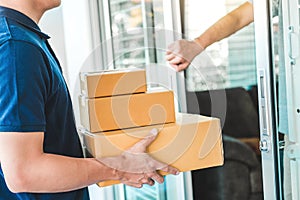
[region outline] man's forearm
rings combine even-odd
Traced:
[[[93,158],[76,158],[52,154],[43,153],[43,145],[44,133],[40,132],[0,132],[0,161],[6,184],[11,191],[17,193],[21,192],[48,193],[64,192],[79,189],[95,183],[110,180],[118,180],[123,183],[131,186],[140,188],[144,184],[153,185],[155,180],[162,184],[163,178],[155,171],[159,169],[171,174],[178,174],[178,170],[172,167],[155,160],[150,156],[146,157],[144,156],[140,157],[136,155],[144,155],[146,148],[156,137],[158,132],[150,132],[149,136],[139,141],[128,150],[127,154],[113,157],[113,163],[106,163],[102,160],[97,160]],[[126,163],[140,163],[132,169],[128,168]],[[122,162],[119,169],[114,167],[116,163]]]
[[[15,169],[14,172],[18,172],[14,175],[17,177],[7,177],[18,179],[18,181],[12,180],[7,180],[8,185],[12,191],[17,192],[37,192],[35,193],[44,192],[62,192],[69,191],[81,188],[101,181],[108,180],[112,180],[117,179],[117,177],[114,170],[107,167],[95,159],[91,158],[74,158],[62,156],[51,154],[44,154],[34,160],[28,160],[28,163],[23,163],[22,166],[18,166],[19,169]]]

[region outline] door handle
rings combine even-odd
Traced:
[[[291,60],[292,58],[292,64],[295,64],[295,60],[299,55],[299,34],[296,32],[295,31],[293,26],[290,26],[289,29],[290,30],[289,35],[289,56]]]
[[[270,142],[268,140],[264,139],[260,141],[260,147],[259,145],[260,151],[264,152],[268,152],[270,149]]]
[[[265,72],[264,70],[260,70],[259,73],[259,84],[260,88],[259,103],[260,101],[259,107],[260,105],[261,118],[262,134],[267,136],[269,135],[268,130],[267,111],[266,104],[266,100],[267,94],[266,96],[265,79]]]

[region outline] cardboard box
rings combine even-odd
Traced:
[[[105,131],[151,125],[175,122],[174,99],[173,91],[163,90],[156,90],[154,91],[148,91],[145,93],[107,97],[90,99],[85,98],[81,99],[80,107],[81,123],[88,131],[93,132]]]
[[[183,172],[198,169],[206,168],[215,166],[219,166],[223,164],[223,148],[222,143],[220,122],[218,118],[213,118],[192,114],[185,114],[179,113],[177,116],[176,123],[172,123],[163,125],[156,125],[130,129],[105,132],[93,134],[88,132],[83,132],[83,140],[87,149],[92,156],[97,158],[121,155],[120,154],[133,145],[148,134],[153,128],[158,128],[160,131],[155,141],[148,147],[148,151],[151,156],[160,161],[175,167]],[[117,181],[107,181],[99,183],[99,186],[105,186],[118,183]]]
[[[145,70],[136,68],[134,69],[124,69],[116,70],[104,71],[89,73],[80,73],[80,79],[81,93],[89,98],[110,96],[127,94],[140,93],[145,92],[147,88],[146,85],[146,77]]]

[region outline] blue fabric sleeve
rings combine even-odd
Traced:
[[[45,115],[45,106],[47,90],[46,86],[49,79],[47,75],[47,69],[44,57],[40,50],[32,44],[22,41],[9,40],[0,46],[0,52],[3,52],[0,56],[0,131],[11,132],[24,132],[45,131],[45,126],[46,122]]]

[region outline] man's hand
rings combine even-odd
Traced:
[[[167,60],[174,69],[179,72],[187,68],[190,64],[194,58],[196,56],[202,52],[205,49],[195,41],[191,41],[182,39],[184,40],[178,40],[168,46],[168,49],[166,53],[166,58]]]
[[[178,170],[164,163],[159,162],[146,153],[146,149],[155,139],[158,133],[157,129],[153,129],[148,136],[137,143],[119,156],[113,157],[97,158],[100,162],[109,167],[115,169],[120,181],[125,184],[131,186],[139,188],[144,184],[154,185],[154,180],[160,183],[164,181],[163,177],[157,173],[157,170],[161,170],[174,175],[178,174],[179,172]]]

